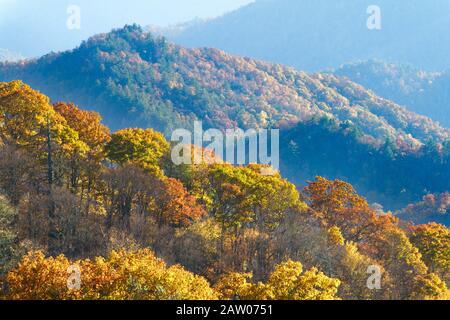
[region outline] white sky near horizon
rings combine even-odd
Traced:
[[[66,50],[76,45],[82,40],[97,33],[106,32],[114,28],[122,27],[126,24],[137,23],[143,26],[151,25],[164,27],[200,18],[204,19],[216,17],[255,1],[253,0],[0,0],[0,47],[29,56],[34,55],[40,55],[52,51]],[[66,29],[67,13],[67,8],[72,5],[78,5],[81,10],[81,29],[70,32]]]

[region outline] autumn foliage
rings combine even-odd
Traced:
[[[9,293],[8,298],[26,300],[42,299],[59,300],[75,299],[102,300],[210,300],[218,297],[205,279],[186,271],[180,266],[173,266],[169,267],[161,260],[156,258],[149,249],[136,252],[111,252],[108,258],[97,258],[90,260],[70,261],[62,255],[54,258],[46,258],[42,252],[31,252],[23,258],[16,269],[8,274]],[[76,266],[80,272],[80,289],[68,286],[71,266]]]
[[[123,129],[111,134],[97,113],[83,111],[73,104],[59,103],[51,105],[48,98],[19,81],[0,83],[0,267],[1,297],[11,299],[246,299],[317,300],[352,299],[446,299],[449,280],[450,233],[447,227],[437,224],[411,226],[379,208],[371,206],[348,182],[317,177],[301,190],[278,174],[262,175],[260,165],[235,166],[225,163],[205,163],[175,166],[170,160],[170,145],[163,135],[151,129]],[[380,272],[381,288],[368,287],[368,271],[374,268]],[[67,285],[73,266],[80,270],[80,287],[74,289]]]

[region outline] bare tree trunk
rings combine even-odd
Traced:
[[[55,204],[53,198],[54,169],[53,157],[52,144],[52,140],[50,127],[50,123],[48,120],[46,136],[47,144],[47,167],[48,191],[48,217],[49,221],[48,240],[48,250],[51,255],[56,254],[56,247],[57,233],[55,225]]]

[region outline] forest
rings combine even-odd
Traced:
[[[440,72],[431,72],[418,69],[406,64],[400,64],[388,63],[377,60],[349,64],[342,66],[333,72],[334,74],[342,77],[346,77],[368,89],[372,90],[378,95],[402,105],[407,106],[409,110],[413,111],[419,114],[425,115],[447,127],[450,125],[449,110],[449,72],[445,70]]]
[[[263,300],[447,299],[450,280],[450,229],[438,223],[412,224],[371,204],[347,182],[318,176],[308,181],[300,188],[279,175],[261,176],[261,165],[235,166],[206,158],[201,164],[175,166],[170,159],[171,145],[162,134],[152,129],[125,128],[112,132],[103,124],[100,113],[85,110],[70,102],[51,102],[50,98],[21,81],[0,82],[0,265],[1,299],[58,299],[79,300],[88,299],[121,300],[141,299],[196,300],[200,299]],[[409,206],[404,213],[426,212],[425,208],[439,208],[442,214],[448,207],[448,195],[430,196],[421,203]],[[77,270],[80,277],[78,286],[69,286],[70,270]],[[380,273],[379,283],[368,283],[373,271]],[[208,151],[192,146],[195,152],[205,155]]]
[[[328,73],[311,74],[285,66],[233,55],[217,49],[190,49],[176,45],[145,31],[138,24],[128,26],[91,37],[75,49],[15,63],[0,63],[0,81],[21,80],[49,96],[52,101],[69,101],[86,108],[91,108],[100,113],[105,122],[113,131],[125,128],[153,128],[168,137],[175,128],[190,129],[195,121],[202,121],[206,130],[211,128],[221,130],[238,127],[244,129],[279,128],[282,139],[280,146],[282,175],[301,189],[317,175],[331,180],[338,179],[351,183],[371,204],[378,203],[387,211],[400,210],[430,194],[436,195],[447,192],[450,169],[450,130],[429,118],[414,113],[404,107],[378,95],[349,79]],[[395,75],[391,77],[405,83],[405,91],[419,91],[432,76],[421,77],[413,72],[399,71],[402,77]],[[348,76],[359,72],[372,78],[365,68],[355,68]],[[396,81],[383,92],[400,92]],[[389,73],[389,67],[380,66],[381,73]],[[372,84],[383,82],[373,80]]]

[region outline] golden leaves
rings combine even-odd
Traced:
[[[337,279],[328,277],[317,269],[313,268],[303,273],[303,267],[301,263],[289,260],[278,265],[270,276],[268,282],[254,284],[250,282],[252,274],[248,273],[244,274],[234,273],[229,274],[221,278],[215,288],[220,292],[222,298],[230,299],[253,300],[333,300],[338,299],[337,292],[341,282]]]
[[[189,272],[180,266],[167,267],[163,260],[158,259],[149,249],[135,252],[112,252],[107,259],[99,257],[93,260],[70,261],[62,255],[55,258],[46,258],[42,252],[31,252],[23,258],[18,267],[8,274],[7,279],[10,290],[9,299],[56,299],[60,300],[81,299],[90,299],[127,300],[132,299],[155,300],[171,300],[176,299],[185,300],[216,299],[217,295],[205,279]],[[67,283],[68,275],[67,270],[72,265],[79,266],[81,273],[81,284],[79,290],[68,289]]]

